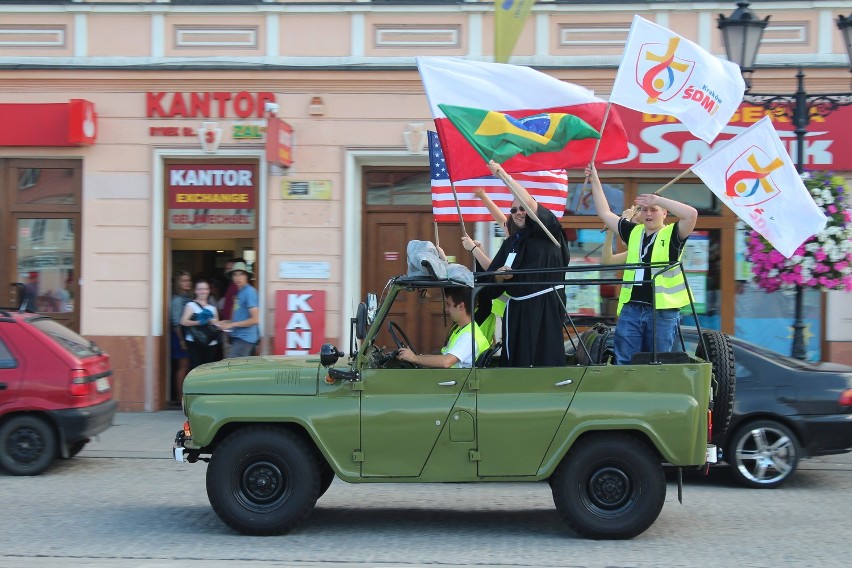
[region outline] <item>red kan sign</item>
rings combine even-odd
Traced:
[[[712,145],[696,138],[675,118],[664,115],[652,115],[618,107],[618,112],[628,133],[630,152],[628,157],[616,163],[606,163],[605,169],[685,170],[703,158],[715,147],[734,137],[765,116],[769,115],[778,134],[791,156],[795,158],[797,144],[793,126],[790,119],[744,102]],[[846,148],[852,126],[852,107],[841,107],[827,117],[812,115],[804,143],[805,169],[852,170],[852,152],[848,152]]]
[[[18,103],[0,104],[0,146],[29,146],[62,147],[94,144],[97,133],[97,117],[93,103],[83,99],[72,99],[66,103]]]
[[[279,166],[288,168],[292,165],[293,129],[288,123],[275,117],[269,117],[267,120],[266,143],[266,158],[268,162]]]
[[[325,291],[296,291],[278,290],[276,294],[276,324],[274,354],[293,355],[317,354],[325,340]]]

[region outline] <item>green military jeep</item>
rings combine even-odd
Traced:
[[[231,359],[197,367],[184,382],[183,406],[188,420],[177,435],[173,450],[176,461],[208,461],[206,488],[213,509],[226,524],[245,535],[284,534],[305,519],[336,476],[349,483],[500,482],[549,482],[558,513],[577,534],[592,538],[630,539],[646,530],[657,519],[667,494],[663,465],[700,469],[717,458],[712,439],[730,420],[734,380],[733,357],[725,335],[705,330],[704,359],[686,354],[647,354],[644,364],[617,366],[601,360],[603,350],[592,344],[598,330],[580,333],[568,317],[566,366],[524,369],[499,367],[499,355],[492,349],[483,353],[471,368],[430,369],[413,367],[396,359],[395,352],[376,343],[386,326],[397,347],[410,344],[404,331],[388,317],[394,304],[409,294],[440,296],[443,288],[460,282],[424,277],[401,276],[390,280],[379,302],[371,293],[352,320],[352,343],[345,368],[334,367],[344,355],[327,343],[319,357],[298,358],[274,356]],[[718,415],[714,428],[710,414]],[[588,286],[588,278],[575,281]]]

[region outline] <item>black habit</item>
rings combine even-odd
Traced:
[[[503,347],[500,366],[516,367],[545,366],[564,366],[566,361],[562,328],[565,295],[563,289],[552,290],[553,283],[557,285],[564,283],[565,275],[562,271],[534,274],[517,274],[505,282],[485,289],[485,297],[496,297],[505,291],[512,297],[507,304],[503,320]],[[559,221],[551,211],[542,205],[536,208],[538,217],[560,244],[556,247],[539,225],[531,217],[527,218],[525,228],[513,236],[506,239],[490,264],[489,273],[505,265],[509,254],[515,252],[516,256],[511,268],[515,270],[526,269],[559,268],[567,266],[570,258]]]

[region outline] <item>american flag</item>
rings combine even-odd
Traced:
[[[493,218],[483,203],[474,193],[475,188],[483,187],[490,198],[508,217],[513,198],[512,194],[499,178],[491,177],[483,177],[467,180],[456,181],[455,187],[464,220],[472,222],[492,222]],[[433,214],[436,222],[459,222],[459,217],[443,153],[437,133],[428,131]],[[567,198],[567,173],[563,170],[515,173],[511,176],[529,191],[539,204],[551,210],[559,219],[563,215]]]

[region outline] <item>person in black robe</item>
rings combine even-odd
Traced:
[[[565,295],[562,286],[566,277],[563,270],[533,274],[499,275],[507,270],[562,268],[568,265],[570,256],[559,221],[550,209],[539,206],[526,189],[504,173],[500,165],[492,161],[489,165],[493,174],[506,176],[519,199],[514,199],[511,211],[514,224],[519,228],[516,234],[506,239],[491,262],[488,270],[501,285],[486,288],[487,295],[495,297],[505,292],[510,296],[503,319],[503,349],[501,357],[501,366],[517,367],[564,366],[566,361],[562,328]],[[528,210],[536,214],[546,228],[557,240],[559,246],[554,245],[540,225],[526,215]]]

